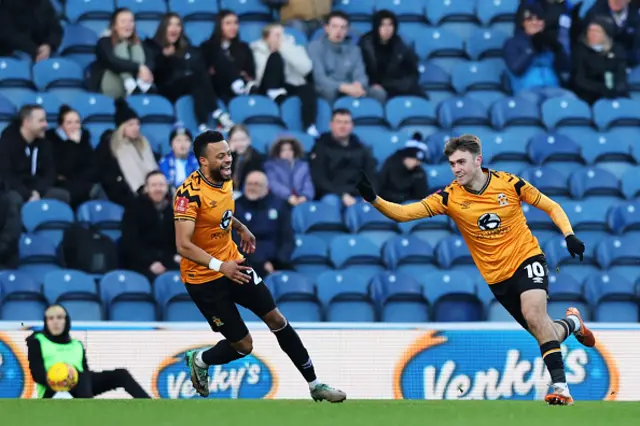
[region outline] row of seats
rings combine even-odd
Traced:
[[[438,271],[420,275],[389,271],[366,277],[356,271],[327,271],[313,279],[292,271],[281,271],[268,276],[265,280],[281,310],[291,321],[388,322],[457,322],[491,320],[496,321],[510,321],[508,314],[495,300],[488,286],[458,271]],[[188,295],[177,272],[168,272],[158,277],[152,285],[139,273],[121,270],[110,272],[100,279],[99,285],[89,276],[79,271],[61,270],[48,273],[42,285],[19,271],[0,271],[0,319],[16,321],[40,320],[48,303],[62,303],[69,311],[74,320],[85,321],[109,319],[115,321],[202,321],[201,315]],[[638,322],[640,307],[638,303],[639,287],[616,273],[605,272],[588,277],[582,284],[566,273],[550,277],[550,292],[549,313],[554,317],[560,317],[569,303],[578,306],[587,320],[614,322]],[[251,312],[239,307],[244,320],[259,321]]]

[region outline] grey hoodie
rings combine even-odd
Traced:
[[[311,42],[308,46],[308,52],[313,64],[313,76],[317,91],[321,94],[331,97],[335,97],[341,84],[359,81],[367,90],[369,83],[360,49],[357,45],[353,44],[348,37],[342,43],[334,43],[330,42],[325,34],[319,39]]]

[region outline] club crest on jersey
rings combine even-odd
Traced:
[[[223,214],[221,219],[220,226],[221,229],[226,230],[228,229],[231,223],[232,218],[233,214],[232,210],[226,210]]]
[[[509,204],[508,202],[508,198],[504,193],[500,193],[499,195],[498,193],[497,199],[500,206],[504,206]]]
[[[176,200],[175,207],[175,211],[178,213],[183,213],[181,214],[187,213],[189,201],[187,197],[177,197]]]

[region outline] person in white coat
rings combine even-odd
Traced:
[[[269,24],[262,30],[262,39],[254,41],[251,46],[256,67],[256,82],[261,93],[268,96],[279,103],[290,96],[298,96],[301,101],[301,119],[304,129],[311,135],[317,138],[318,134],[315,124],[317,112],[317,97],[314,86],[307,80],[312,68],[312,62],[304,47],[296,44],[292,36],[284,33],[283,27],[279,24]]]

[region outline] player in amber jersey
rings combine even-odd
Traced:
[[[180,267],[182,279],[189,294],[214,331],[221,333],[225,337],[211,348],[203,351],[189,351],[186,355],[186,363],[190,370],[192,383],[197,392],[204,397],[209,396],[209,366],[228,363],[252,353],[252,338],[237,308],[238,304],[250,310],[264,321],[275,335],[281,348],[289,357],[308,383],[312,398],[317,401],[341,402],[347,398],[345,393],[318,381],[311,358],[296,332],[277,308],[269,289],[247,262],[232,239],[231,231],[235,230],[241,238],[241,250],[250,255],[255,249],[256,241],[249,229],[234,217],[234,205],[231,172],[232,159],[230,149],[222,134],[216,131],[208,131],[199,135],[194,142],[194,151],[199,160],[200,168],[189,176],[177,191],[174,203],[174,212],[177,249],[182,258]]]
[[[448,140],[444,150],[456,179],[443,190],[429,196],[419,202],[403,205],[391,203],[378,197],[366,176],[361,172],[358,188],[363,198],[388,217],[401,222],[439,215],[448,215],[454,220],[468,246],[475,263],[497,299],[521,325],[538,340],[543,358],[551,377],[553,389],[546,398],[547,403],[555,405],[569,405],[573,403],[566,381],[560,343],[573,333],[582,344],[589,347],[596,345],[593,333],[585,327],[577,308],[567,308],[566,317],[553,322],[547,313],[548,270],[544,254],[528,226],[520,202],[525,202],[546,212],[564,234],[569,252],[583,259],[584,245],[574,234],[570,223],[562,208],[526,181],[511,174],[482,168],[481,140],[470,134]]]

